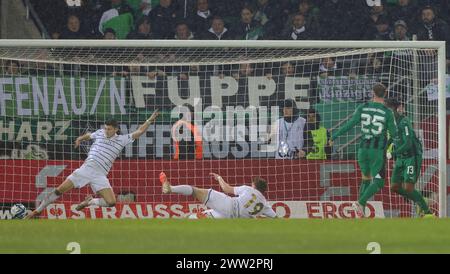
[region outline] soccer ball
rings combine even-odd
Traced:
[[[11,207],[10,211],[13,219],[22,219],[26,216],[27,212],[26,207],[22,204],[15,204]]]

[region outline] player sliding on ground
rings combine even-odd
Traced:
[[[367,201],[385,186],[385,159],[387,144],[387,131],[388,131],[395,145],[398,141],[398,134],[393,111],[384,105],[384,98],[386,95],[386,88],[381,84],[376,84],[373,88],[373,100],[363,104],[358,107],[350,120],[343,126],[333,134],[330,140],[330,146],[333,142],[339,136],[347,132],[359,123],[361,126],[361,139],[357,154],[358,162],[362,175],[362,181],[359,193],[359,200],[352,205],[356,213],[356,217],[360,218],[364,217],[364,212]]]
[[[427,217],[434,217],[421,193],[415,189],[415,184],[417,181],[420,174],[422,163],[422,145],[420,141],[417,137],[409,119],[404,113],[404,107],[397,99],[391,98],[385,99],[386,106],[393,110],[397,122],[400,142],[398,147],[394,146],[394,150],[390,154],[388,158],[394,157],[395,162],[391,178],[391,190],[416,203],[420,208],[419,216]]]
[[[160,180],[162,184],[162,193],[167,194],[174,193],[188,196],[192,196],[209,208],[202,214],[196,216],[199,218],[203,217],[216,218],[251,218],[260,217],[261,215],[272,218],[276,218],[276,214],[268,204],[263,194],[267,189],[267,182],[263,179],[258,177],[252,178],[252,187],[244,185],[237,187],[233,187],[226,183],[220,175],[213,173],[210,174],[220,185],[224,193],[216,191],[212,189],[203,189],[186,185],[171,186],[164,172],[160,173]],[[231,197],[225,194],[232,194],[238,197]]]
[[[47,206],[55,201],[63,194],[74,188],[80,188],[90,184],[94,193],[98,194],[101,198],[93,198],[93,196],[89,196],[81,203],[76,208],[76,210],[81,210],[86,207],[92,205],[103,207],[111,207],[115,205],[116,199],[108,179],[106,176],[109,172],[115,159],[120,155],[123,148],[137,139],[146,132],[150,124],[154,122],[159,114],[157,109],[137,130],[130,134],[122,135],[117,134],[119,128],[118,123],[114,120],[105,121],[104,129],[100,129],[93,133],[88,133],[77,138],[75,142],[75,149],[79,146],[82,141],[95,140],[91,146],[87,158],[81,167],[77,169],[60,185],[42,201],[40,205],[31,213],[26,218],[32,218],[40,214]]]

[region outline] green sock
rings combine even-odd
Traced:
[[[363,179],[360,186],[359,193],[359,198],[361,197],[364,192],[365,192],[367,188],[370,184],[371,180],[365,180]]]
[[[412,191],[414,192],[408,193],[408,198],[415,202],[417,204],[418,204],[425,214],[430,214],[432,213],[429,208],[423,196],[419,191],[416,190]]]
[[[372,197],[379,191],[384,187],[384,179],[378,178],[374,178],[373,181],[373,183],[369,185],[365,191],[360,197],[358,201],[361,206],[365,207],[368,200]]]

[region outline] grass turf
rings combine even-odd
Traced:
[[[450,253],[450,219],[377,219],[355,220],[306,220],[302,219],[252,220],[245,219],[225,220],[198,220],[151,219],[145,220],[18,220],[0,221],[0,253],[70,253],[66,249],[68,242],[79,242],[82,253],[247,253],[253,254],[271,253],[371,253],[365,249],[369,242],[378,242],[381,247],[381,253]]]

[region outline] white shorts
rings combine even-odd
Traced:
[[[73,182],[75,188],[82,188],[89,183],[94,193],[96,193],[101,190],[108,188],[112,188],[106,176],[102,173],[98,171],[94,168],[84,164],[79,168],[77,169],[70,175],[66,178]]]
[[[214,215],[217,215],[211,217],[224,218],[234,218],[235,213],[234,215],[235,201],[231,197],[221,192],[216,191],[212,189],[209,189],[208,194],[206,200],[204,204],[209,208],[215,211],[213,213],[219,213]]]

